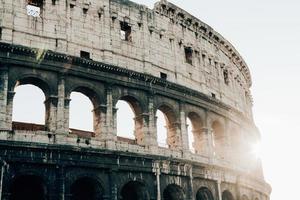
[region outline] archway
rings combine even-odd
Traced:
[[[93,122],[93,112],[92,114],[93,109],[93,105],[89,98],[85,95],[79,92],[72,92],[70,96],[71,101],[70,102],[70,107],[69,112],[70,118],[70,123],[69,127],[72,129],[88,131],[92,132],[94,131]]]
[[[214,200],[213,196],[211,192],[208,188],[204,187],[200,188],[197,192],[196,196],[196,200]]]
[[[13,181],[11,188],[11,193],[10,200],[45,200],[46,198],[46,188],[43,182],[42,178],[32,175],[23,175],[16,178]]]
[[[71,186],[71,200],[102,200],[103,198],[103,190],[100,184],[94,179],[86,177],[82,178],[80,178],[75,181]]]
[[[224,192],[223,190],[222,196],[222,200],[234,200],[234,198],[231,192],[227,190],[225,190]]]
[[[203,132],[203,125],[202,121],[200,117],[197,113],[193,112],[192,112],[187,115],[187,120],[186,118],[187,124],[187,128],[189,139],[189,147],[192,152],[199,154],[204,154],[206,146],[206,140],[205,136]]]
[[[142,145],[144,144],[143,122],[142,110],[140,104],[136,98],[129,96],[123,96],[123,97],[119,99],[116,105],[117,111],[117,135],[120,140],[129,139],[128,142],[131,140],[135,143]]]
[[[176,118],[175,114],[172,109],[168,106],[163,105],[158,108],[156,112],[156,123],[157,135],[157,139],[159,146],[163,147],[167,147],[172,149],[176,148],[181,145],[180,144],[181,140],[176,131],[177,131],[177,127]]]
[[[136,181],[131,181],[129,182],[123,186],[122,191],[121,189],[121,194],[122,200],[149,200],[150,198],[148,191],[144,184],[140,182]]]
[[[214,141],[213,139],[214,145],[215,155],[221,158],[224,158],[225,154],[226,144],[226,139],[223,126],[222,125],[219,121],[214,121],[212,125],[213,135]]]
[[[157,140],[158,146],[167,148],[169,147],[168,144],[167,137],[168,139],[167,132],[167,127],[166,129],[167,123],[164,114],[159,110],[157,110],[156,115],[157,136]]]
[[[242,196],[241,200],[249,200],[249,199],[246,195],[242,195]],[[257,200],[259,199],[254,199]]]
[[[86,138],[97,136],[100,134],[101,130],[100,102],[98,95],[92,90],[88,88],[84,87],[79,87],[75,89],[70,93],[69,116],[69,122],[70,132],[81,137],[88,137]]]
[[[172,185],[169,185],[164,189],[163,194],[163,199],[166,200],[185,200],[185,194],[183,190],[180,186],[174,184],[170,184]]]
[[[14,126],[17,126],[17,123],[27,124],[30,123],[34,124],[45,125],[46,110],[45,105],[44,103],[46,98],[44,92],[38,87],[34,85],[30,84],[16,86],[14,91],[15,93],[13,101],[13,106],[12,121],[14,122]],[[25,125],[22,126],[25,127]]]

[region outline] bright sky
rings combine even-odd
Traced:
[[[266,180],[272,185],[273,189],[271,200],[295,199],[298,195],[298,181],[300,177],[300,162],[297,154],[300,150],[299,142],[300,138],[300,91],[296,91],[300,85],[300,31],[300,1],[294,0],[281,1],[277,0],[254,0],[250,1],[232,0],[223,1],[209,0],[169,0],[189,12],[211,26],[233,44],[249,65],[253,79],[252,93],[254,98],[254,115],[256,123],[261,132],[262,138],[261,156],[263,161],[265,176]],[[43,124],[45,120],[40,117],[43,113],[44,107],[41,103],[43,98],[40,90],[36,89],[35,94],[27,93],[26,86],[16,87],[16,94],[14,104],[14,109],[23,111],[17,117],[19,122],[28,119],[41,119],[35,123]],[[86,116],[81,115],[82,111],[92,109],[92,105],[86,97],[86,103],[75,100],[82,95],[75,93],[72,96],[71,106],[78,109],[71,111],[71,126],[75,128],[87,127],[92,131],[92,124],[80,124],[82,118],[92,123],[92,115]],[[24,106],[24,99],[31,99],[29,103],[35,106],[37,110],[41,110],[40,114],[32,111],[30,106]],[[134,0],[152,8],[156,0]],[[127,127],[118,127],[125,131]],[[163,119],[161,113],[158,119]],[[22,87],[26,88],[22,93]],[[133,118],[133,115],[125,117]],[[162,128],[159,132],[163,132]]]

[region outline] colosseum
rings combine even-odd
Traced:
[[[251,145],[260,140],[260,135],[252,117],[251,76],[246,63],[234,47],[223,37],[209,26],[177,6],[165,0],[158,1],[152,9],[127,0],[0,0],[0,123],[0,199],[5,200],[166,200],[268,200],[272,188],[265,182],[260,161],[251,154]],[[44,125],[13,121],[13,104],[16,87],[30,84],[41,89],[45,96],[45,121]],[[76,130],[69,127],[70,113],[70,97],[72,92],[78,92],[89,98],[93,106],[93,131]],[[119,137],[117,129],[117,110],[116,105],[118,101],[126,101],[134,112],[134,139]],[[162,112],[166,120],[167,146],[159,145],[157,134],[157,111]],[[190,120],[194,140],[190,151],[187,120]]]

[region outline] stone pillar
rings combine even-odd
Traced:
[[[110,192],[111,192],[110,194],[111,198],[109,199],[114,200],[118,200],[118,192],[117,177],[117,170],[115,169],[111,169],[109,178],[110,180],[110,189],[111,187]]]
[[[214,150],[213,139],[212,130],[208,128],[202,128],[202,134],[204,135],[205,141],[205,152],[204,150],[205,155],[206,155],[210,158],[212,158],[214,154]]]
[[[45,124],[46,130],[52,132],[56,132],[57,109],[58,97],[56,96],[50,96],[45,100],[46,114],[46,120]]]
[[[15,93],[14,91],[8,91],[7,96],[6,114],[6,129],[8,130],[12,130],[12,120],[13,104],[13,100]]]
[[[180,127],[181,129],[181,123],[176,122],[171,124],[170,123],[167,127],[167,129],[168,139],[167,137],[169,148],[175,150],[182,150],[182,145],[181,132]]]
[[[100,118],[98,121],[100,123],[99,125],[101,128],[101,133],[98,137],[102,139],[100,140],[111,141],[115,141],[116,139],[116,128],[115,121],[114,121],[116,117],[116,109],[114,108],[113,107],[112,88],[110,87],[109,86],[106,90],[106,105],[101,105],[96,109],[98,109],[97,114]]]
[[[148,113],[143,114],[144,126],[144,130],[146,141],[145,141],[147,146],[151,148],[156,148],[158,145],[157,138],[156,119],[154,107],[154,99],[153,95],[149,95],[148,98]]]
[[[222,200],[222,195],[221,184],[221,180],[217,180],[217,185],[218,199],[221,200]]]
[[[64,99],[64,118],[63,125],[64,123],[63,127],[67,133],[68,135],[69,133],[69,111],[70,103],[71,99],[65,98]]]
[[[0,130],[6,130],[8,129],[7,125],[6,116],[7,114],[6,109],[7,105],[8,87],[8,76],[7,67],[5,67],[1,66],[0,71]]]
[[[102,126],[101,115],[101,106],[99,106],[92,111],[93,113],[93,124],[95,137],[98,138],[100,137],[102,127],[100,126]]]
[[[1,161],[1,167],[0,182],[0,200],[2,200],[3,185],[3,181],[7,164],[5,161]]]
[[[194,200],[194,192],[193,177],[193,169],[192,165],[188,165],[188,170],[187,168],[188,172],[187,172],[189,175],[189,189],[190,199],[193,200]]]
[[[66,112],[65,111],[65,79],[63,75],[60,75],[59,79],[58,90],[58,99],[57,104],[56,123],[56,133],[61,134],[68,134],[69,130],[69,129],[68,125],[67,127],[65,121],[67,116],[65,116]]]
[[[160,177],[161,172],[160,170],[159,163],[155,163],[154,171],[156,178],[157,194],[157,200],[161,200],[161,196]]]
[[[140,115],[135,117],[134,120],[135,123],[133,124],[135,125],[134,134],[135,137],[138,145],[147,145],[147,126],[145,125],[147,122],[147,114],[140,114]]]
[[[63,166],[59,166],[58,169],[58,180],[57,178],[58,182],[58,200],[65,200],[65,177],[64,168]]]
[[[186,116],[182,103],[180,105],[180,126],[181,136],[182,150],[185,152],[190,152],[189,149],[188,133],[187,129]]]
[[[206,145],[206,150],[207,154],[210,159],[213,159],[215,154],[215,148],[214,141],[213,130],[210,126],[208,120],[208,113],[206,110],[205,115],[205,119],[203,121],[204,125],[203,123],[202,133],[204,134],[207,146]]]

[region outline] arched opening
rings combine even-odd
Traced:
[[[141,145],[144,144],[143,122],[142,110],[141,109],[140,105],[136,99],[132,97],[128,96],[123,96],[125,97],[120,98],[116,105],[117,111],[117,132],[118,140],[125,141],[130,142],[128,143],[136,144],[136,143]]]
[[[167,123],[164,114],[159,110],[157,110],[156,115],[157,137],[158,146],[168,148],[168,144],[167,137],[168,139],[167,132]]]
[[[183,190],[180,186],[174,184],[170,184],[172,185],[169,185],[164,189],[163,194],[163,199],[166,200],[185,200],[185,194]]]
[[[24,77],[15,82],[15,84],[10,86],[10,90],[15,92],[15,94],[12,103],[10,97],[7,104],[12,106],[12,112],[11,110],[13,124],[12,122],[13,130],[20,130],[39,131],[48,130],[49,126],[48,122],[50,118],[50,108],[51,100],[49,100],[50,90],[48,85],[43,81],[37,78],[33,77]]]
[[[249,200],[249,199],[246,195],[242,195],[242,196],[241,200]],[[257,200],[259,199],[254,199]]]
[[[186,118],[187,131],[188,135],[189,150],[193,153],[197,152],[195,150],[195,141],[193,129],[192,123],[190,119],[191,118]]]
[[[13,108],[12,119],[14,123],[13,124],[14,126],[18,126],[22,123],[23,124],[30,124],[45,125],[45,115],[46,111],[44,101],[45,103],[45,96],[43,92],[39,87],[32,85],[26,84],[28,85],[21,85],[16,87],[14,91],[15,93],[13,103]]]
[[[175,114],[171,108],[167,106],[163,105],[165,106],[161,106],[157,109],[156,116],[157,137],[157,139],[159,146],[164,147],[169,147],[167,148],[175,149],[176,147],[180,146],[180,138],[177,134],[176,132],[177,130],[177,126]]]
[[[72,92],[70,96],[71,102],[70,100],[69,115],[69,122],[70,132],[77,135],[82,136],[92,136],[94,132],[93,115],[93,105],[89,98],[85,95],[79,92]]]
[[[189,139],[189,146],[191,151],[198,154],[203,154],[205,153],[206,141],[205,136],[203,132],[203,124],[201,119],[199,115],[193,112],[192,112],[187,115],[187,123],[188,129],[187,127]]]
[[[44,184],[42,179],[40,177],[32,175],[24,175],[17,177],[13,182],[11,188],[11,193],[10,200],[45,200],[46,198],[46,188]]]
[[[102,200],[103,198],[103,190],[100,184],[94,179],[86,177],[76,180],[71,186],[71,200]]]
[[[222,194],[222,200],[234,200],[234,198],[232,194],[232,193],[227,190],[225,190]]]
[[[121,199],[124,200],[149,200],[150,198],[148,191],[144,184],[140,182],[136,181],[131,181],[124,185],[121,191]]]
[[[215,155],[221,158],[224,158],[225,153],[226,139],[224,131],[224,129],[221,123],[217,121],[214,121],[212,125],[213,135],[214,141],[213,139],[214,145]]]
[[[204,187],[200,188],[197,192],[196,196],[196,200],[214,200],[213,196],[211,192],[208,188]]]

